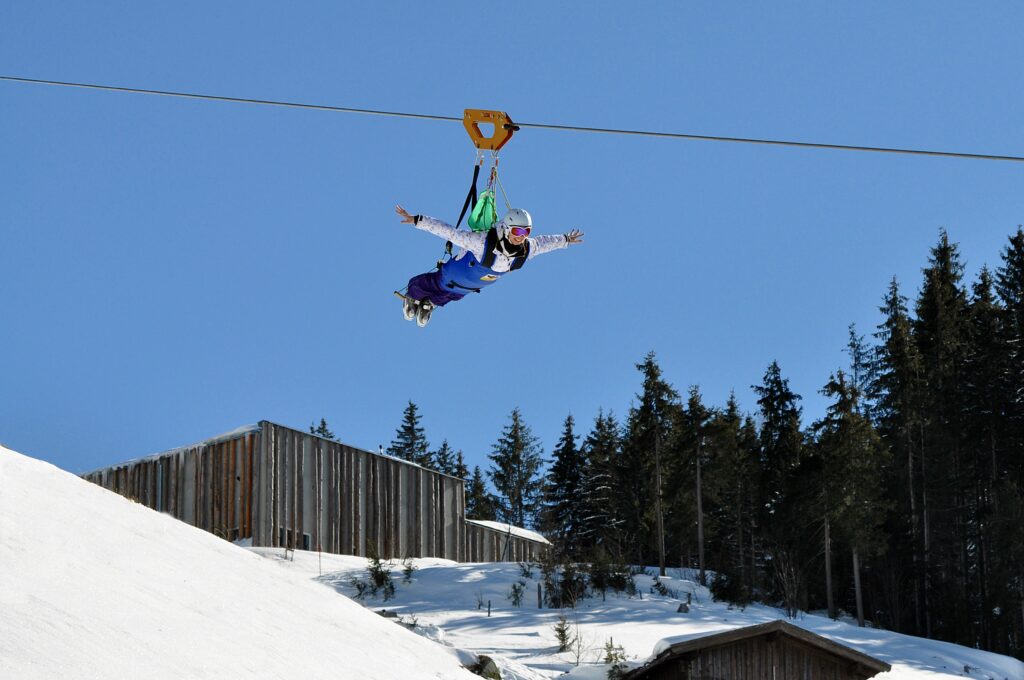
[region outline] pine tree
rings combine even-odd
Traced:
[[[798,402],[801,397],[790,390],[788,380],[783,378],[778,363],[773,361],[765,373],[762,385],[755,385],[751,387],[759,397],[757,401],[762,419],[760,434],[762,461],[767,486],[766,510],[769,514],[773,513],[785,497],[787,481],[799,462],[802,449],[801,412]]]
[[[579,559],[581,546],[579,540],[583,527],[584,506],[582,502],[583,478],[587,473],[583,453],[577,444],[577,437],[574,431],[575,422],[571,413],[564,422],[562,435],[552,454],[553,458],[544,486],[544,505],[541,525],[553,541],[558,551],[574,561]]]
[[[710,563],[718,576],[714,585],[716,598],[722,598],[742,605],[750,602],[753,596],[755,563],[751,548],[755,531],[754,519],[758,502],[759,478],[759,449],[756,428],[750,417],[743,419],[735,394],[731,393],[724,410],[714,411],[705,428],[707,433],[704,453],[707,465],[703,480],[705,514],[714,528],[711,533],[717,538],[710,551],[712,556]]]
[[[845,351],[849,357],[849,379],[860,395],[859,401],[862,414],[869,418],[872,412],[872,408],[870,403],[871,387],[874,378],[873,373],[875,363],[873,359],[871,350],[866,343],[864,336],[857,333],[855,324],[851,323],[848,328],[848,342]]]
[[[858,387],[850,382],[842,371],[838,371],[823,388],[822,395],[836,399],[829,407],[824,419],[815,424],[814,429],[819,434],[816,449],[821,457],[823,478],[823,507],[827,522],[833,525],[852,553],[856,608],[859,626],[865,625],[860,566],[862,560],[884,551],[886,542],[883,526],[888,511],[882,479],[887,457],[885,446],[866,417],[860,412]]]
[[[451,475],[455,475],[455,455],[448,443],[447,439],[444,439],[440,447],[432,455],[432,468],[443,473]]]
[[[321,418],[320,424],[315,427],[311,422],[309,433],[324,438],[334,441],[339,441],[334,434],[329,428],[325,419]]]
[[[678,502],[674,506],[678,514],[697,528],[696,539],[697,562],[700,583],[706,586],[706,545],[709,538],[714,541],[714,523],[708,526],[706,520],[714,516],[713,512],[704,512],[713,508],[715,493],[708,494],[709,489],[714,489],[714,484],[706,485],[707,470],[715,448],[713,441],[709,447],[707,425],[714,413],[704,406],[698,387],[694,386],[690,390],[685,410],[681,413],[679,432],[676,442],[680,450],[676,451],[677,470],[685,470],[685,475],[675,475],[677,481],[673,486],[677,489],[690,488],[693,501],[688,511],[683,511],[684,505]]]
[[[472,519],[494,521],[498,519],[496,510],[497,506],[497,499],[487,491],[486,483],[480,469],[477,465],[468,481],[465,492],[466,517]]]
[[[1006,373],[1007,415],[1011,440],[1011,449],[1018,454],[1000,461],[996,464],[1018,487],[1024,489],[1024,456],[1019,452],[1024,451],[1024,229],[1019,227],[1002,253],[1002,266],[998,268],[995,279],[995,287],[1002,305],[1002,326],[1005,339],[1010,351]]]
[[[928,417],[923,424],[923,447],[920,459],[922,530],[923,535],[925,635],[953,638],[967,627],[965,607],[950,609],[940,606],[940,602],[954,600],[967,601],[969,585],[965,565],[968,546],[964,500],[968,481],[964,466],[964,373],[969,334],[967,298],[961,284],[964,266],[960,260],[958,249],[943,230],[924,271],[924,283],[916,304],[914,335],[921,355],[925,390],[923,403]],[[934,513],[943,511],[943,522]]]
[[[432,457],[429,451],[429,445],[425,436],[424,430],[420,425],[420,418],[416,404],[410,400],[403,414],[402,424],[396,431],[396,436],[387,449],[387,454],[430,468],[432,464]]]
[[[803,466],[803,435],[800,424],[801,410],[797,402],[802,398],[790,390],[788,380],[783,378],[778,363],[773,361],[765,373],[762,385],[751,386],[757,395],[761,418],[760,439],[763,504],[758,513],[759,539],[769,555],[775,595],[783,600],[791,616],[806,603],[800,601],[806,576],[808,542],[802,539],[816,513],[806,511],[813,498],[804,477],[813,472],[813,467]]]
[[[897,280],[893,277],[880,309],[884,317],[875,334],[878,344],[874,354],[873,381],[870,387],[874,405],[874,418],[880,435],[890,451],[889,472],[886,476],[888,496],[897,504],[887,523],[887,532],[894,537],[891,555],[884,580],[886,592],[884,596],[889,603],[902,603],[905,591],[909,590],[911,609],[907,614],[894,605],[890,614],[896,629],[919,634],[924,630],[924,594],[922,525],[919,475],[924,417],[922,359],[913,335],[911,320]]]
[[[1001,328],[1007,352],[1003,383],[1003,399],[1004,421],[1002,427],[1004,443],[1001,451],[997,450],[993,464],[992,521],[992,544],[1000,548],[992,552],[991,561],[987,565],[990,601],[1000,605],[990,611],[993,645],[994,650],[1024,658],[1024,536],[1019,527],[1024,526],[1024,230],[1019,225],[1002,254],[1002,265],[996,270],[995,285],[1001,305]]]
[[[619,467],[621,488],[628,509],[624,514],[624,531],[639,564],[645,564],[645,556],[658,555],[660,569],[664,567],[663,482],[662,450],[674,435],[673,428],[679,409],[679,395],[663,377],[654,353],[649,352],[643,362],[635,365],[643,376],[642,392],[637,397],[639,404],[631,408],[623,442],[623,465]]]
[[[984,648],[991,648],[993,640],[993,626],[990,572],[995,557],[989,527],[996,523],[996,488],[1000,478],[998,461],[1007,454],[1012,435],[1007,425],[1012,407],[1012,395],[1009,390],[1010,360],[1013,344],[1004,329],[1005,316],[994,295],[992,274],[984,267],[973,287],[969,312],[970,336],[965,365],[965,451],[966,476],[971,480],[971,490],[966,499],[967,507],[968,570],[971,575],[970,602],[971,619],[975,626],[971,637],[984,641]]]
[[[463,452],[458,450],[455,456],[455,462],[453,466],[451,474],[462,479],[469,479],[469,473],[468,468],[465,462]]]
[[[493,464],[488,473],[498,494],[498,515],[500,520],[519,527],[525,527],[534,525],[539,508],[542,486],[540,471],[543,461],[539,440],[533,436],[531,429],[523,420],[519,409],[515,408],[511,413],[510,421],[489,457]]]
[[[586,473],[582,480],[581,500],[583,507],[579,542],[583,553],[593,558],[600,554],[608,555],[622,561],[621,531],[623,521],[619,510],[623,505],[621,494],[617,492],[621,454],[621,438],[617,421],[610,411],[607,416],[600,410],[592,428],[582,445]]]

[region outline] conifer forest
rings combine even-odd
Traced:
[[[696,385],[681,392],[661,370],[653,351],[637,363],[639,387],[626,414],[602,410],[584,424],[568,415],[558,442],[546,453],[517,408],[496,440],[487,470],[470,470],[445,441],[438,467],[467,479],[467,516],[537,527],[553,542],[559,560],[696,568],[717,598],[741,605],[755,601],[777,605],[791,613],[820,609],[867,625],[1024,657],[1024,231],[1019,226],[1007,241],[994,271],[984,268],[969,282],[957,246],[944,231],[929,252],[920,282],[891,281],[880,296],[880,324],[862,334],[851,324],[847,350],[832,374],[822,376],[820,389],[830,405],[819,421],[803,422],[800,402],[777,362],[751,380],[757,401],[745,412],[733,396],[724,404],[705,404]],[[412,401],[388,453],[427,463],[427,443]]]

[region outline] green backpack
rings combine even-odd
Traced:
[[[468,226],[475,232],[484,232],[490,230],[497,218],[495,203],[495,196],[493,190],[488,189],[481,193],[472,211],[468,220]]]

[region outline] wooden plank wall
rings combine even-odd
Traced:
[[[194,446],[84,475],[88,480],[227,539],[251,538],[253,546],[305,548],[340,554],[366,555],[372,543],[384,558],[432,556],[459,561],[492,561],[503,558],[506,536],[500,532],[466,523],[463,480],[262,420],[258,429],[213,443]],[[507,559],[521,561],[537,559],[544,545],[512,536]]]
[[[466,546],[466,562],[488,562],[501,561],[520,562],[537,561],[547,546],[538,542],[515,536],[510,536],[506,533],[482,526],[464,522],[464,526]],[[506,553],[506,543],[508,543],[508,548]]]
[[[163,512],[229,540],[252,537],[253,527],[252,507],[255,455],[260,433],[253,431],[220,442],[181,449],[161,455],[126,463],[83,475],[85,479],[155,510]]]
[[[871,674],[864,673],[854,665],[822,650],[787,638],[775,636],[759,636],[719,647],[697,651],[641,674],[644,680],[689,680],[693,679],[734,680],[752,680],[773,677],[777,680],[863,680]]]
[[[261,425],[255,504],[260,528],[255,539],[255,545],[316,550],[344,554],[366,555],[372,544],[384,558],[435,556],[459,561],[463,559],[459,529],[464,509],[462,481],[389,457],[381,456],[265,421]]]

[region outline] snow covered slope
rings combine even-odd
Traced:
[[[296,678],[304,680],[477,678],[460,667],[454,653],[373,613],[302,574],[280,569],[271,561],[132,502],[52,466],[0,447],[0,677],[22,680],[141,678],[152,680],[263,678]]]
[[[515,668],[515,678],[534,680],[559,677],[569,670],[574,680],[605,679],[607,668],[597,662],[603,655],[606,641],[623,647],[628,658],[636,663],[648,658],[660,648],[660,639],[679,640],[784,618],[782,610],[755,605],[741,611],[713,601],[708,590],[692,580],[693,574],[672,569],[663,581],[678,597],[663,597],[650,592],[654,579],[642,575],[635,577],[644,599],[608,594],[606,602],[599,597],[585,600],[574,610],[564,610],[570,624],[583,640],[578,667],[576,650],[559,653],[553,627],[561,611],[537,608],[537,568],[532,579],[523,575],[518,564],[461,564],[435,559],[421,559],[410,584],[401,583],[402,565],[395,566],[396,597],[388,602],[367,600],[368,607],[387,607],[410,621],[415,619],[419,631],[456,647],[494,657],[502,671]],[[1024,680],[1024,664],[1009,657],[951,644],[853,625],[822,616],[803,615],[790,622],[893,665],[891,671],[874,677],[878,680],[951,680],[958,677],[979,680]],[[288,570],[306,574],[308,578],[332,584],[341,592],[351,592],[350,576],[365,576],[366,559],[324,554],[321,564],[316,553],[297,552],[293,561],[280,560],[280,550],[253,549]],[[525,583],[522,607],[514,607],[508,598],[512,583]],[[692,600],[687,613],[676,611],[686,601],[688,592]],[[485,610],[490,601],[491,615]]]

